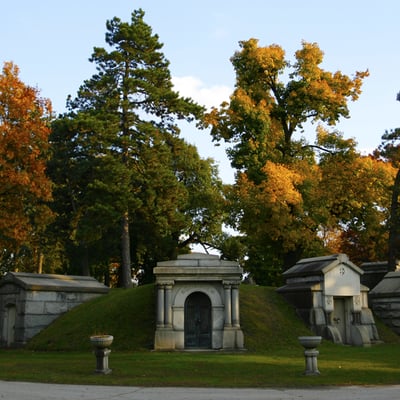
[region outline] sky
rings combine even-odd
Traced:
[[[125,21],[130,21],[132,11],[142,8],[145,13],[145,21],[159,37],[164,55],[170,62],[170,69],[176,89],[184,96],[189,96],[207,107],[216,106],[228,99],[234,88],[235,76],[230,59],[239,48],[239,41],[257,38],[260,46],[279,45],[285,50],[287,59],[294,61],[294,52],[301,48],[302,41],[316,42],[325,54],[322,68],[332,72],[339,70],[352,77],[356,71],[369,70],[370,76],[365,79],[359,100],[349,103],[350,118],[340,121],[336,128],[347,138],[355,138],[360,151],[367,153],[377,147],[384,132],[400,126],[400,102],[396,101],[396,95],[400,90],[400,2],[396,0],[338,0],[334,1],[312,0],[246,0],[204,0],[195,2],[188,0],[15,0],[2,2],[0,9],[1,16],[0,33],[0,64],[12,60],[20,69],[20,77],[24,83],[38,88],[42,97],[50,98],[56,114],[64,112],[67,95],[75,95],[80,85],[95,73],[95,67],[89,60],[94,47],[106,47],[104,40],[106,21],[116,16]],[[214,158],[219,166],[221,178],[228,183],[233,181],[234,174],[225,155],[224,146],[215,147],[208,132],[185,126],[182,133],[187,141],[196,145],[201,156]],[[308,126],[305,136],[311,143],[315,138],[315,126]]]

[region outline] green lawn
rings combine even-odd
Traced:
[[[298,336],[310,333],[296,316],[294,312],[272,288],[241,285],[241,322],[245,338],[246,351],[236,353],[218,352],[155,352],[151,350],[154,331],[155,306],[154,285],[150,285],[128,290],[112,290],[109,295],[96,299],[69,312],[32,340],[24,350],[0,350],[0,380],[32,381],[83,384],[158,386],[236,387],[261,387],[335,385],[372,385],[400,383],[400,341],[398,336],[379,324],[378,329],[385,343],[369,347],[358,347],[340,346],[324,341],[319,348],[318,364],[321,376],[313,377],[303,375],[305,365],[302,348],[297,341]],[[114,372],[105,376],[94,374],[95,360],[88,337],[93,333],[113,333],[114,341],[108,364]]]

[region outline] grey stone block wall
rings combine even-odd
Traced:
[[[93,278],[69,276],[9,273],[6,278],[0,281],[0,346],[15,347],[23,346],[34,336],[49,325],[56,319],[73,308],[95,297],[108,293],[108,288],[98,282]]]
[[[379,299],[372,298],[372,309],[375,315],[377,315],[382,322],[389,327],[396,333],[400,335],[400,298],[392,297],[387,297]]]
[[[383,323],[392,329],[396,333],[400,335],[400,271],[388,272],[384,277],[383,280],[379,283],[371,290],[369,295],[371,307],[375,315],[379,317]]]

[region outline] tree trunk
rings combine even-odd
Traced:
[[[118,286],[124,288],[129,288],[133,287],[131,272],[130,242],[129,225],[129,215],[126,210],[122,218],[122,227],[121,242],[122,258],[121,267],[120,269]]]
[[[396,176],[394,185],[393,187],[391,204],[389,226],[388,264],[389,271],[395,271],[399,258],[399,250],[398,250],[400,243],[400,232],[399,209],[400,181],[400,169],[399,169]]]
[[[41,274],[42,274],[43,270],[44,256],[45,255],[41,252],[40,251],[38,266],[38,273]]]

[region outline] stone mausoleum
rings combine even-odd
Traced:
[[[286,279],[286,285],[277,290],[295,307],[299,315],[315,334],[331,340],[335,343],[363,346],[367,346],[378,341],[379,338],[372,312],[368,307],[368,288],[360,284],[360,276],[364,273],[361,269],[351,262],[345,254],[336,254],[331,256],[302,259],[283,274]]]
[[[395,271],[388,272],[384,277],[370,292],[369,299],[373,312],[388,326],[396,333],[400,336],[400,270],[398,269]]]
[[[95,297],[108,293],[109,288],[100,283],[92,277],[59,275],[9,272],[0,282],[0,346],[15,347],[21,346],[60,316],[80,304]]]
[[[243,272],[237,262],[225,261],[216,256],[199,253],[193,253],[179,256],[177,260],[159,262],[154,269],[157,291],[157,321],[154,344],[155,350],[226,349],[244,349],[244,340],[239,318],[239,286],[241,282]]]

